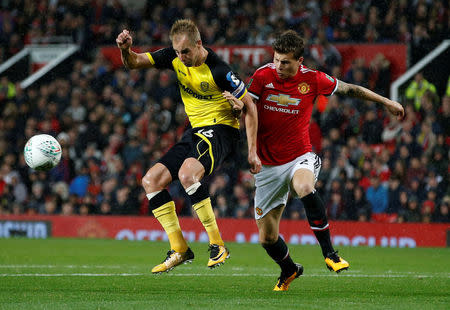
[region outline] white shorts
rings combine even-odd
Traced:
[[[255,185],[256,189],[255,194],[255,218],[259,219],[263,217],[271,210],[281,205],[285,205],[291,190],[291,181],[296,171],[300,169],[307,169],[314,173],[316,183],[321,167],[321,159],[314,152],[309,152],[297,158],[292,161],[282,165],[274,166],[263,165],[261,171],[255,175]],[[296,191],[292,191],[293,196],[297,196]]]

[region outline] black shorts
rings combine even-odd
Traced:
[[[183,135],[182,139],[171,148],[159,161],[162,164],[167,167],[171,174],[173,180],[178,180],[178,172],[185,159],[191,157],[195,158],[201,162],[205,169],[205,175],[209,175],[238,148],[239,136],[239,130],[230,126],[229,125],[213,125],[188,129]]]

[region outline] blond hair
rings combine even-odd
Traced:
[[[186,34],[189,39],[194,44],[200,40],[201,40],[200,33],[197,27],[193,21],[188,19],[180,19],[175,22],[172,26],[169,36],[169,37],[172,41],[175,35]]]

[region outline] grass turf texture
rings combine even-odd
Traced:
[[[0,239],[0,309],[448,309],[450,305],[450,272],[449,267],[450,249],[424,248],[411,249],[354,247],[340,247],[340,254],[350,262],[350,270],[337,275],[327,270],[318,246],[289,246],[294,260],[303,264],[305,271],[303,276],[293,282],[288,292],[272,292],[279,273],[279,267],[274,264],[258,244],[228,244],[232,257],[220,268],[209,270],[206,265],[208,259],[207,244],[199,243],[189,244],[197,257],[192,264],[179,266],[170,273],[152,276],[150,269],[165,258],[169,243],[162,242],[61,239],[32,240],[26,239]]]

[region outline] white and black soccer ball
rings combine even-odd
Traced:
[[[26,162],[28,166],[35,170],[42,171],[47,171],[51,169],[57,165],[61,159],[62,149],[59,143],[53,136],[45,134],[40,134],[32,137],[28,140],[24,148],[24,157]]]

